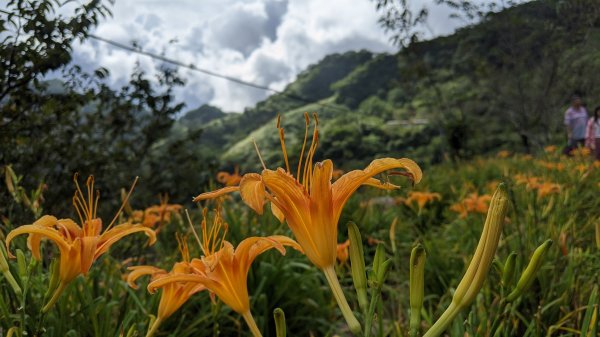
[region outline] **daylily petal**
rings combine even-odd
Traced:
[[[95,260],[97,258],[95,254],[96,252],[99,241],[99,236],[84,236],[79,239],[81,239],[81,248],[80,252],[81,266],[81,272],[85,275],[89,270],[92,264]]]
[[[200,284],[215,282],[202,275],[192,274],[171,274],[173,275],[168,275],[164,277],[159,278],[149,283],[147,288],[150,293],[155,293],[157,289],[164,287],[169,284],[179,282],[190,282]]]
[[[193,202],[196,202],[204,200],[213,199],[225,194],[231,193],[239,190],[239,186],[229,186],[215,191],[207,192],[201,194],[197,196],[193,199]]]
[[[153,276],[157,274],[164,274],[168,273],[165,270],[151,266],[145,265],[140,266],[135,266],[127,268],[130,272],[127,276],[127,280],[126,281],[129,286],[134,289],[138,288],[137,284],[135,283],[138,278],[145,275],[149,275]]]
[[[41,260],[40,253],[40,244],[42,237],[40,234],[30,233],[27,239],[27,246],[31,251],[33,257],[37,260]],[[52,228],[57,222],[57,218],[53,216],[45,215],[39,219],[35,221],[32,225]]]
[[[75,237],[79,237],[83,236],[81,227],[80,227],[72,220],[67,218],[65,219],[59,219],[57,222],[57,227],[63,230],[65,235],[66,236],[70,236],[70,240],[72,241]]]
[[[393,184],[389,182],[385,182],[385,183],[378,179],[374,178],[370,178],[361,185],[366,185],[377,188],[385,190],[393,190],[398,189],[401,187],[400,186]]]
[[[70,247],[69,243],[65,239],[58,230],[54,229],[55,228],[44,227],[37,225],[23,225],[13,230],[7,235],[6,239],[6,243],[7,251],[10,258],[14,257],[11,253],[9,247],[10,243],[13,239],[15,237],[22,234],[31,234],[44,236],[53,241],[59,248],[62,254],[63,251],[68,251]],[[39,244],[38,247],[37,245],[39,257]]]
[[[285,216],[281,210],[275,205],[276,204],[272,202],[270,203],[272,214],[281,222],[279,223],[283,223],[285,220]]]
[[[312,237],[319,250],[315,252],[308,252],[307,256],[316,264],[321,267],[324,267],[335,263],[337,239],[337,221],[333,220],[332,186],[331,182],[333,169],[333,163],[329,160],[325,160],[324,162],[315,164],[311,181],[310,190],[310,213]]]
[[[358,170],[352,171],[344,175],[334,183],[332,187],[333,193],[334,221],[337,223],[343,207],[352,194],[362,185],[366,183],[370,185],[373,181],[369,179],[380,173],[393,169],[405,169],[411,176],[414,183],[419,183],[422,177],[422,172],[419,166],[412,160],[405,158],[398,159],[392,158],[380,158],[372,161],[365,170]]]
[[[151,229],[138,224],[134,225],[130,224],[122,224],[114,227],[103,233],[99,238],[97,248],[94,256],[94,260],[104,253],[109,249],[111,245],[125,236],[133,233],[140,232],[144,232],[149,238],[149,245],[153,245],[156,241],[156,236],[155,232]]]
[[[298,241],[311,261],[315,262],[319,257],[320,246],[315,242],[310,213],[310,197],[305,191],[304,187],[297,182],[292,176],[282,169],[278,169],[277,171],[263,170],[263,181],[275,198],[271,200],[284,215],[290,228]]]
[[[262,214],[266,195],[265,186],[260,175],[255,173],[249,173],[244,175],[240,182],[239,189],[240,187],[240,193],[242,200],[258,214]]]
[[[284,246],[288,246],[302,252],[302,249],[298,243],[289,237],[278,235],[263,237],[249,237],[240,242],[235,250],[235,258],[238,263],[239,269],[243,274],[246,274],[255,258],[259,255],[270,249],[275,248],[283,255],[285,255],[286,251]]]
[[[164,287],[161,297],[158,310],[158,316],[163,319],[165,319],[170,316],[182,306],[193,294],[206,289],[203,285],[198,285],[194,283],[173,283]]]
[[[60,281],[64,284],[71,282],[77,276],[82,273],[81,266],[81,242],[80,238],[76,238],[66,249],[60,249],[60,269],[59,267],[60,275]]]

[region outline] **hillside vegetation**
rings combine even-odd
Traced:
[[[317,112],[322,118],[321,130],[326,141],[320,150],[324,156],[339,160],[346,166],[362,163],[375,156],[397,156],[409,153],[423,164],[442,161],[444,153],[452,157],[467,157],[500,149],[508,149],[526,152],[538,151],[546,144],[563,142],[562,114],[573,93],[583,94],[590,105],[600,104],[599,77],[587,75],[600,71],[600,34],[598,23],[583,28],[574,24],[557,1],[532,1],[490,16],[477,25],[461,29],[452,35],[414,44],[394,55],[376,54],[364,51],[330,55],[306,70],[280,94],[274,95],[239,114],[231,114],[196,126],[202,130],[200,145],[211,148],[228,163],[259,163],[251,142],[254,138],[267,159],[279,147],[275,117],[281,114],[284,125],[298,126],[304,112]],[[288,139],[293,152],[298,154],[303,130],[290,129]]]

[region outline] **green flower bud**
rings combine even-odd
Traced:
[[[442,315],[426,333],[423,337],[436,337],[442,334],[461,310],[470,305],[475,298],[482,286],[493,260],[501,235],[506,213],[508,208],[508,197],[505,184],[501,182],[492,197],[481,236],[474,255],[469,265],[465,274],[457,287],[450,305]]]
[[[382,266],[385,261],[385,248],[383,244],[379,243],[376,248],[376,250],[373,262],[373,268],[372,268],[375,279],[377,279],[379,274],[380,274]]]
[[[49,283],[48,288],[45,294],[45,298],[48,298],[57,287],[58,287],[60,279],[60,264],[58,259],[53,259],[51,262],[49,269],[50,271],[50,279]]]
[[[521,275],[521,276],[514,290],[507,296],[507,301],[514,301],[524,293],[531,285],[536,276],[537,272],[541,266],[542,261],[543,257],[551,245],[553,241],[549,239],[546,241],[535,250],[530,260],[528,265]]]
[[[361,310],[365,313],[368,309],[368,304],[366,271],[362,241],[359,229],[355,223],[349,221],[348,226],[348,236],[350,240],[350,245],[349,250],[353,283],[357,293],[357,297]]]
[[[279,337],[286,337],[286,327],[285,316],[284,311],[280,308],[276,308],[273,313],[275,322],[276,332],[276,336]]]
[[[515,252],[511,252],[511,253],[506,260],[503,269],[502,283],[506,289],[507,288],[510,287],[514,279],[515,273],[515,266],[517,254]]]
[[[0,243],[0,271],[3,275],[12,288],[15,294],[19,297],[22,295],[22,290],[17,282],[11,273],[9,267],[6,257],[4,249],[4,243]]]
[[[419,244],[412,249],[410,260],[410,276],[409,280],[410,292],[410,336],[414,337],[418,336],[421,319],[421,313],[424,297],[424,272],[426,253],[422,245]]]
[[[19,275],[24,284],[27,278],[27,265],[25,256],[23,251],[19,249],[16,250],[17,263]]]

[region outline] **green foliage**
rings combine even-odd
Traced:
[[[332,85],[332,89],[336,92],[336,102],[343,104],[353,109],[358,107],[359,103],[370,96],[384,94],[392,85],[394,80],[399,78],[401,74],[398,69],[397,64],[398,60],[395,56],[382,54],[366,62],[355,69],[347,76]]]

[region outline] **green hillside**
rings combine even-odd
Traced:
[[[364,51],[330,55],[306,70],[280,94],[274,95],[240,114],[230,114],[199,126],[202,130],[200,141],[203,147],[213,148],[227,163],[258,163],[251,139],[256,140],[265,159],[272,162],[281,158],[275,119],[278,112],[282,115],[288,144],[292,157],[298,154],[303,134],[303,112],[317,112],[321,118],[322,143],[319,155],[338,160],[349,167],[377,156],[410,156],[424,163],[441,161],[444,154],[454,157],[467,157],[500,149],[534,152],[548,144],[562,142],[562,114],[572,94],[576,92],[591,100],[600,97],[600,84],[596,76],[588,76],[600,70],[600,50],[598,21],[584,27],[574,24],[567,8],[554,0],[531,2],[490,16],[479,24],[461,29],[452,35],[414,44],[394,55],[374,54]],[[353,144],[359,134],[363,139]]]

